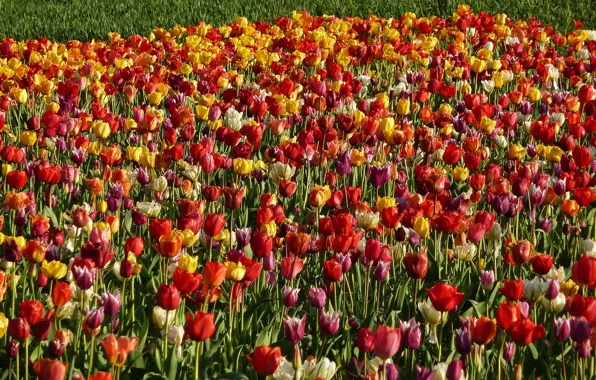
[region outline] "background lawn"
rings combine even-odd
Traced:
[[[373,14],[384,17],[397,17],[408,11],[425,16],[435,15],[443,17],[450,16],[459,2],[454,0],[306,0],[299,1],[285,0],[73,0],[0,0],[0,37],[10,37],[16,39],[29,39],[44,36],[50,39],[64,41],[71,39],[85,40],[106,38],[108,32],[116,31],[125,36],[136,34],[148,35],[154,27],[171,27],[178,23],[183,25],[194,24],[201,20],[217,25],[231,22],[236,17],[242,15],[252,20],[271,20],[282,15],[290,15],[293,10],[307,10],[314,14],[334,14],[340,16],[366,16]],[[492,13],[504,12],[514,18],[527,19],[533,16],[563,31],[572,29],[572,19],[579,19],[590,29],[596,28],[596,13],[594,9],[594,0],[468,0],[475,11],[483,10]]]

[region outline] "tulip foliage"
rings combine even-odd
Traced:
[[[46,39],[0,42],[0,128],[1,192],[0,351],[9,378],[78,379],[201,378],[350,379],[594,378],[596,365],[596,207],[596,91],[596,32],[581,28],[563,33],[534,19],[516,22],[504,14],[475,13],[462,4],[450,18],[420,18],[411,13],[391,19],[315,16],[302,12],[268,22],[249,23],[244,17],[217,28],[203,23],[124,38],[113,32],[106,41],[55,43]]]

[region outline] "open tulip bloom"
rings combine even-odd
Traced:
[[[139,379],[148,374],[184,379],[230,378],[331,379],[593,378],[596,374],[596,162],[596,34],[577,23],[575,31],[558,31],[536,19],[512,20],[505,14],[476,13],[461,4],[448,19],[403,14],[393,18],[316,16],[301,11],[269,22],[238,18],[226,26],[204,24],[155,29],[149,36],[110,34],[105,41],[59,43],[46,40],[0,40],[0,197],[4,203],[0,216],[0,332],[7,378]]]

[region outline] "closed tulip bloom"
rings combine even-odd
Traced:
[[[583,317],[572,317],[569,321],[570,332],[570,336],[573,341],[579,343],[583,342],[591,336],[592,332],[592,325]]]
[[[380,325],[375,332],[375,338],[374,349],[375,355],[384,360],[390,359],[392,357],[399,351],[401,340],[401,329],[394,329],[386,325]]]
[[[426,321],[431,325],[435,326],[446,320],[447,314],[441,312],[434,308],[433,304],[431,302],[429,298],[426,302],[419,302],[417,306]]]
[[[547,274],[550,270],[554,262],[554,257],[547,254],[535,254],[530,260],[533,271],[539,275],[543,275]]]
[[[116,316],[121,306],[121,298],[120,293],[117,288],[113,293],[106,291],[102,299],[105,313],[111,316]]]
[[[572,278],[574,282],[580,286],[593,286],[596,282],[596,258],[585,254],[578,260],[573,264],[572,269]]]
[[[27,321],[30,325],[34,325],[42,319],[43,315],[43,304],[39,301],[35,301],[27,300],[20,303],[20,311],[19,316]]]
[[[468,355],[471,351],[471,335],[468,329],[460,328],[455,331],[455,343],[456,349],[459,354],[464,356]]]
[[[252,236],[250,244],[253,254],[258,257],[263,257],[268,256],[272,253],[273,242],[272,238],[265,232],[255,231]]]
[[[139,344],[139,339],[136,337],[128,338],[130,337],[123,336],[116,338],[115,334],[110,334],[104,339],[99,340],[104,349],[104,351],[109,362],[116,367],[121,368],[124,364],[129,354],[137,349]]]
[[[214,314],[197,311],[194,317],[190,314],[186,314],[186,320],[185,331],[191,340],[196,341],[204,341],[210,339],[216,330],[214,323]]]
[[[343,273],[341,264],[335,260],[329,260],[324,262],[323,269],[323,276],[327,281],[332,282],[338,282],[341,278]]]
[[[451,311],[456,307],[462,302],[464,297],[464,293],[457,291],[457,287],[456,287],[444,282],[435,284],[432,289],[426,289],[430,299],[435,309],[439,311]]]
[[[375,335],[373,331],[369,328],[361,328],[358,332],[356,340],[356,346],[360,351],[365,352],[370,352],[374,350],[375,340]]]
[[[417,279],[421,279],[425,278],[428,270],[428,259],[426,251],[421,252],[423,253],[409,253],[404,256],[403,262],[407,273],[410,278]]]
[[[248,356],[246,357],[252,365],[255,372],[259,375],[264,376],[268,376],[274,374],[277,370],[281,362],[281,350],[278,346],[273,348],[266,345],[262,345],[255,348],[254,352],[252,357]]]
[[[571,332],[570,321],[564,316],[555,320],[554,324],[555,332],[555,336],[557,340],[562,342],[567,340],[570,336]]]
[[[28,339],[30,332],[30,326],[28,322],[23,318],[17,318],[10,320],[7,330],[10,337],[14,339],[22,341]]]
[[[156,296],[155,295],[156,302],[162,309],[167,310],[176,310],[180,303],[180,294],[178,290],[175,285],[162,283],[159,287]]]
[[[486,291],[490,291],[493,287],[495,279],[494,278],[494,271],[483,271],[485,270],[481,271],[481,287]]]
[[[291,288],[287,286],[285,286],[283,290],[283,298],[282,296],[283,304],[287,307],[294,307],[298,301],[299,294],[300,292],[300,288]]]
[[[207,215],[205,219],[204,228],[205,233],[210,237],[214,237],[218,235],[223,229],[225,225],[225,219],[224,215],[220,214],[212,214]]]
[[[308,293],[311,306],[315,308],[322,308],[325,306],[327,295],[326,297],[326,292],[321,288],[310,288]]]

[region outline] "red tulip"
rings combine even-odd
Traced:
[[[282,258],[280,268],[280,273],[284,279],[289,281],[296,278],[303,268],[304,264],[304,260],[299,257],[294,255],[290,255]]]
[[[287,233],[285,240],[287,252],[288,254],[301,255],[306,253],[309,247],[311,240],[311,235],[306,233],[299,232],[297,233]]]
[[[585,297],[580,294],[577,294],[567,299],[567,309],[571,316],[579,318],[580,317],[586,318],[586,320],[594,325],[596,324],[596,299],[589,296]]]
[[[187,294],[195,292],[198,289],[202,282],[202,275],[197,273],[192,273],[186,270],[177,267],[172,276],[173,282],[177,289],[183,294]]]
[[[375,335],[370,328],[361,328],[358,332],[356,340],[356,346],[360,351],[365,352],[370,352],[374,350],[375,340]]]
[[[323,267],[323,276],[327,281],[332,282],[336,282],[340,280],[342,275],[342,265],[335,260],[329,260],[324,262]]]
[[[381,325],[376,328],[374,339],[374,351],[376,356],[384,360],[390,359],[392,357],[399,351],[401,340],[401,330],[398,328],[394,329],[386,325]]]
[[[272,348],[266,345],[262,345],[255,348],[254,352],[252,357],[248,356],[246,357],[252,365],[255,371],[259,375],[264,376],[268,376],[274,374],[277,370],[281,362],[281,349],[278,347]]]
[[[204,341],[210,339],[215,332],[216,328],[214,324],[214,313],[206,313],[199,311],[197,311],[193,319],[191,314],[186,314],[186,320],[185,331],[189,338],[194,341]]]
[[[428,258],[426,252],[418,253],[409,253],[405,255],[403,262],[407,273],[410,278],[415,279],[422,279],[426,276],[428,269]]]
[[[523,264],[529,261],[533,250],[533,246],[529,241],[525,240],[519,240],[509,245],[509,250],[515,263],[518,264]]]
[[[168,219],[160,219],[152,219],[149,225],[149,232],[151,236],[154,240],[158,241],[161,236],[171,233],[172,229],[172,220]]]
[[[482,240],[486,232],[486,228],[484,224],[479,223],[475,223],[469,226],[467,237],[468,240],[473,243],[477,243]]]
[[[435,309],[439,311],[449,312],[458,306],[462,302],[465,294],[461,292],[457,292],[457,287],[451,285],[447,283],[441,282],[443,283],[436,283],[432,289],[425,288],[428,294],[432,304]]]
[[[28,180],[28,178],[26,172],[19,170],[13,170],[7,174],[7,183],[13,188],[19,190],[23,188],[26,184]]]
[[[523,297],[524,285],[524,280],[504,280],[503,285],[499,290],[507,299],[511,301],[515,301],[519,300]]]
[[[384,208],[381,212],[381,221],[384,226],[388,228],[392,229],[396,228],[400,221],[401,221],[402,217],[399,213],[399,209],[395,206],[391,206],[393,207],[388,207]]]
[[[26,301],[21,302],[20,307],[20,311],[19,316],[27,321],[30,325],[34,325],[42,319],[43,315],[43,304],[39,301],[26,300]]]
[[[273,241],[271,237],[265,232],[255,231],[253,234],[250,244],[253,254],[258,257],[265,257],[270,255],[272,251]]]
[[[577,203],[580,207],[585,207],[590,205],[593,201],[595,197],[594,196],[594,192],[589,188],[575,188],[573,194],[573,196]]]
[[[443,161],[448,165],[454,165],[460,160],[464,153],[463,149],[456,144],[449,144],[445,149],[443,156]]]
[[[205,234],[210,237],[214,237],[218,235],[223,229],[225,225],[225,219],[224,215],[212,213],[207,215],[205,219],[204,228]]]
[[[497,325],[494,319],[491,319],[485,316],[481,316],[480,318],[474,318],[470,317],[470,330],[471,338],[473,342],[479,345],[483,345],[488,343],[493,340],[496,334],[496,327]]]
[[[65,305],[69,302],[72,297],[72,291],[70,285],[66,282],[59,282],[54,285],[52,292],[52,302],[55,307],[61,307]]]
[[[17,318],[10,320],[7,330],[10,337],[14,339],[22,341],[28,339],[30,332],[30,326],[28,322],[23,318]]]
[[[239,188],[235,185],[233,186],[224,188],[223,193],[226,207],[233,210],[238,208],[241,206],[245,193],[245,187]]]
[[[554,262],[554,257],[547,254],[539,254],[533,256],[530,261],[533,271],[539,275],[545,275],[550,271],[552,266]],[[596,271],[595,274],[596,276]]]
[[[161,284],[156,295],[156,302],[158,306],[165,310],[176,310],[180,303],[180,294],[177,288],[173,285]]]
[[[286,198],[290,198],[295,192],[297,188],[297,183],[291,180],[280,180],[278,186],[278,191],[280,196]]]
[[[222,263],[218,262],[213,262],[209,261],[205,263],[203,274],[203,283],[211,288],[217,288],[222,284],[225,279],[226,274],[227,270],[226,266]]]
[[[125,253],[131,252],[137,257],[141,255],[141,254],[144,250],[144,243],[143,239],[139,236],[135,237],[131,237],[127,239],[125,245],[124,249]]]
[[[34,370],[37,375],[37,378],[41,380],[61,380],[66,377],[67,369],[67,364],[62,363],[60,360],[53,360],[45,358],[41,358],[36,361],[33,365]]]
[[[528,345],[536,340],[541,339],[545,334],[545,330],[544,326],[540,325],[536,326],[533,321],[529,318],[524,318],[518,320],[511,325],[507,331],[507,332],[510,337],[517,345],[522,346]]]
[[[596,258],[593,257],[586,254],[581,257],[572,267],[572,280],[580,286],[593,286],[596,282]]]
[[[506,330],[516,321],[521,318],[521,310],[519,305],[520,304],[506,301],[499,305],[495,313],[496,322],[498,326],[505,330]]]

